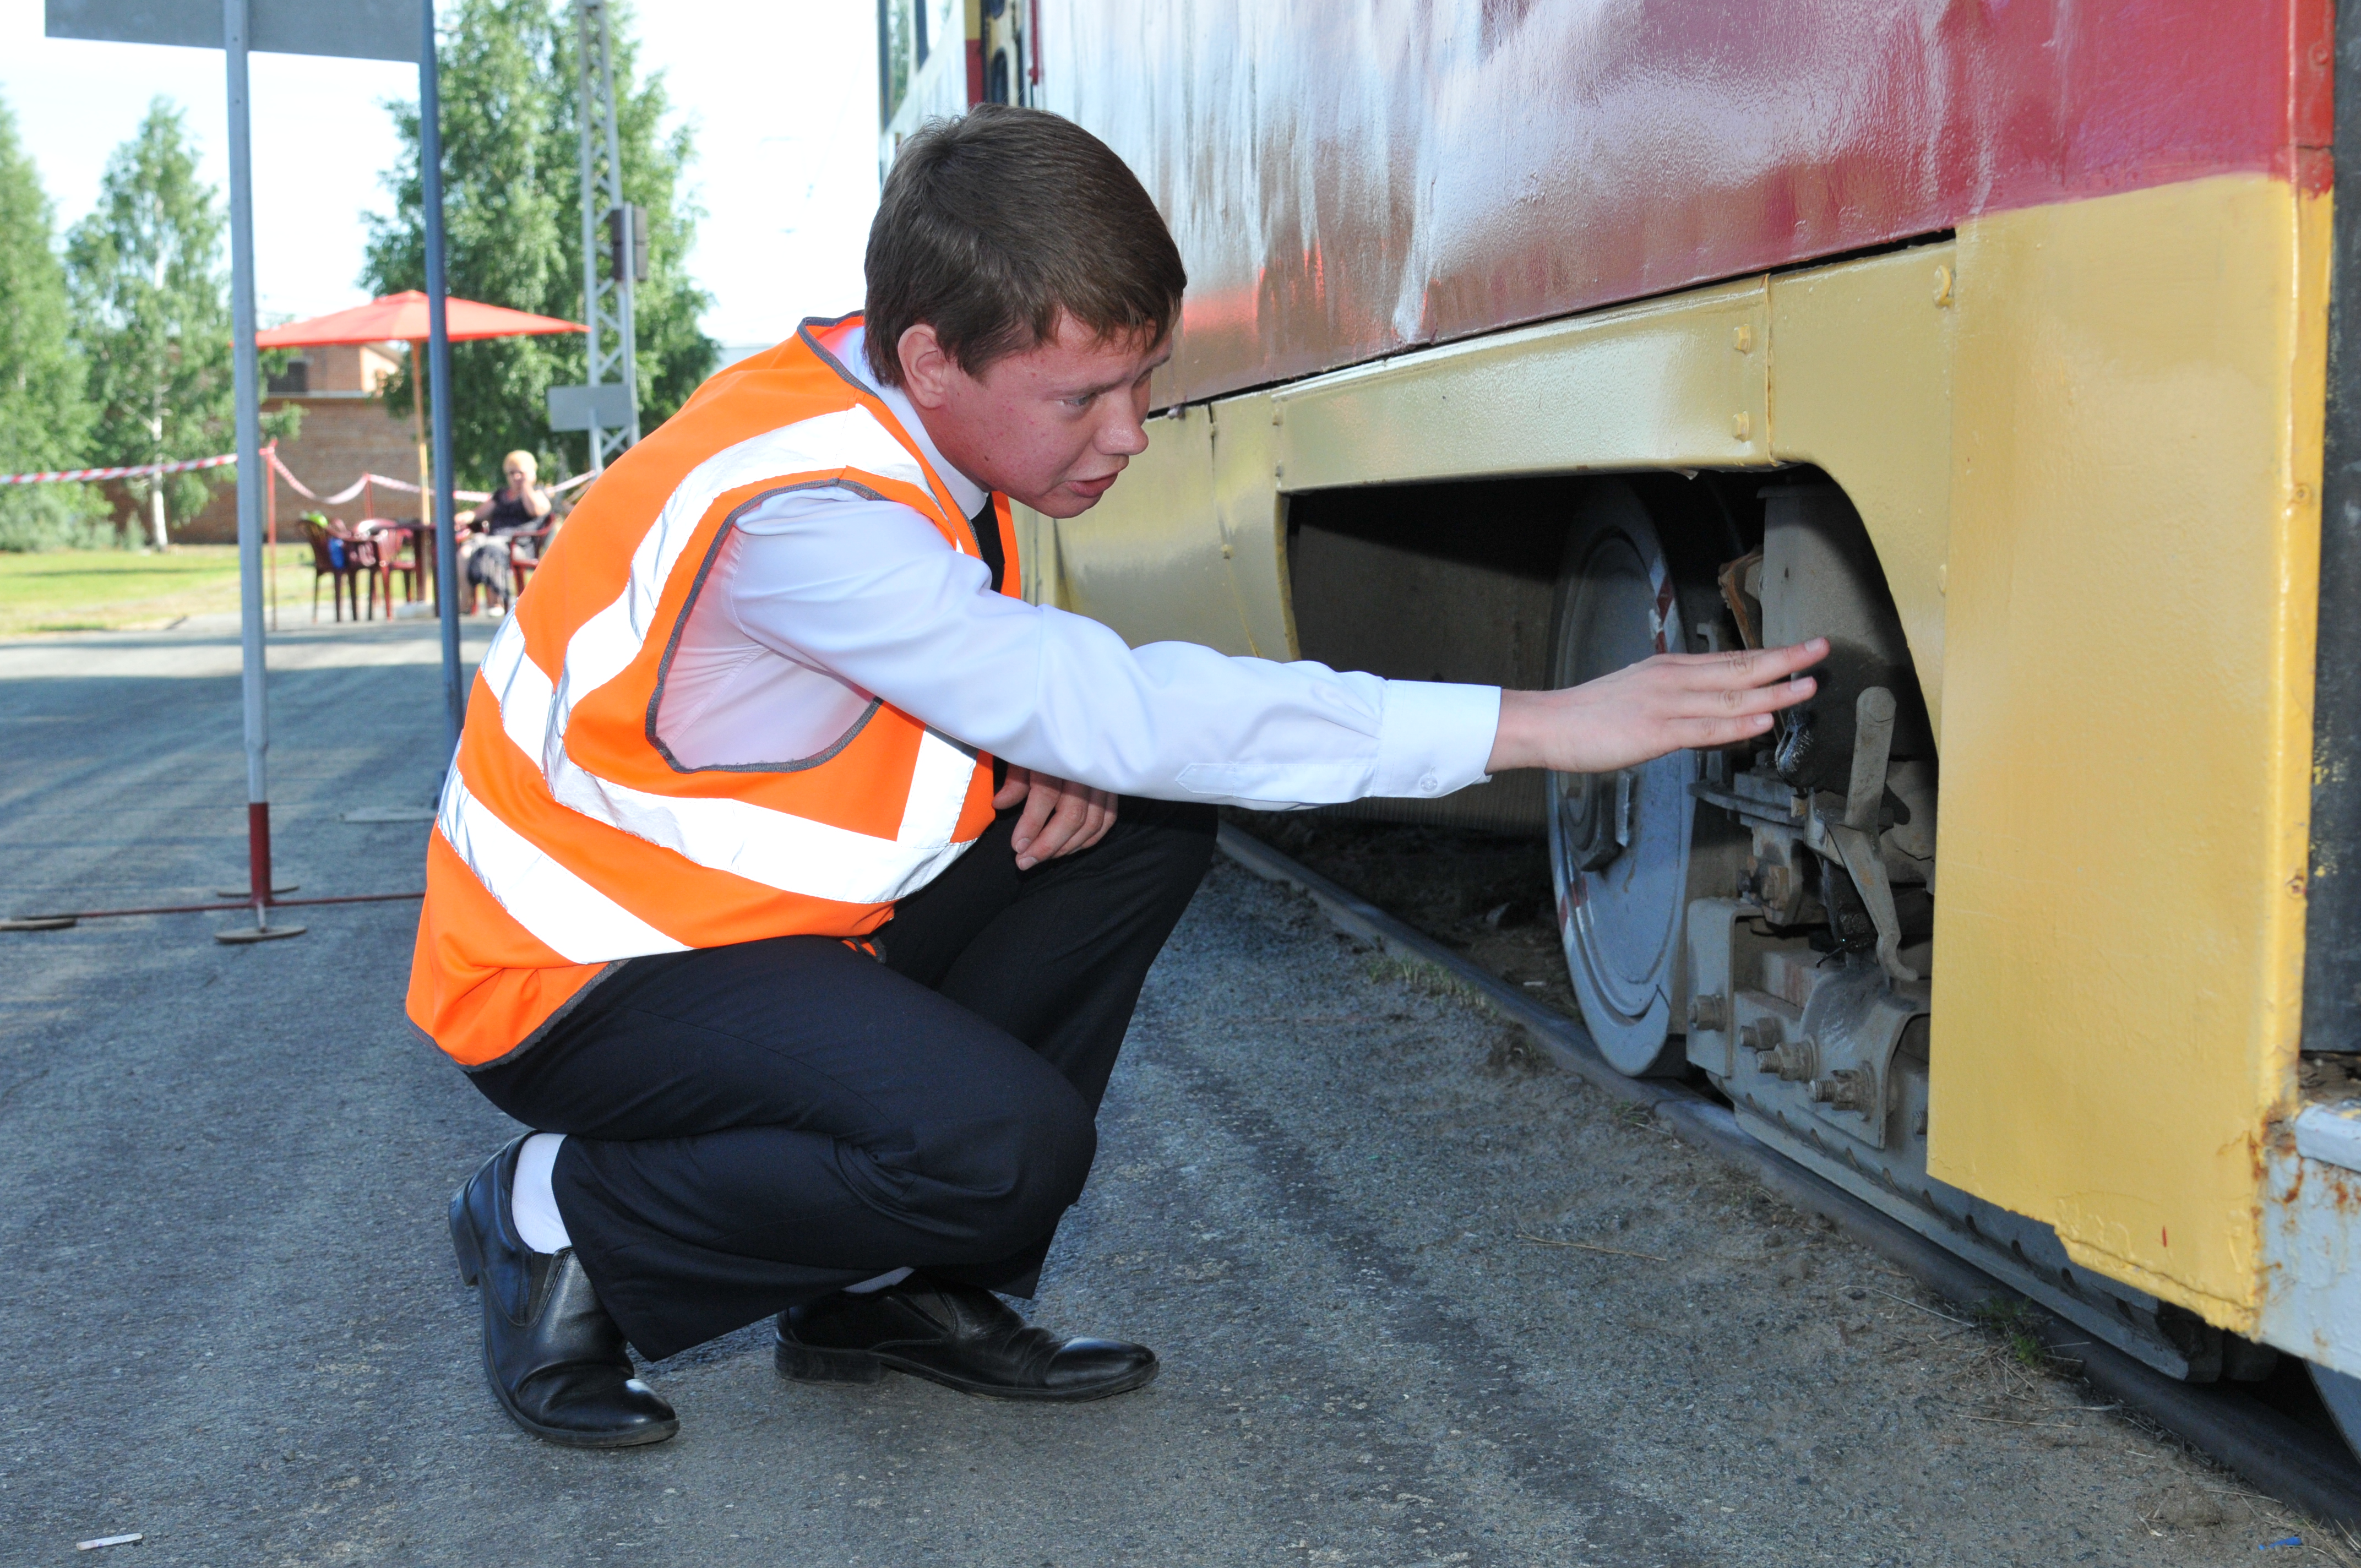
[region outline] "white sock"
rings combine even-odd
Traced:
[[[520,1238],[533,1251],[553,1254],[571,1247],[570,1237],[556,1203],[552,1182],[553,1167],[565,1135],[537,1132],[527,1138],[520,1152],[511,1196],[511,1212]]]
[[[845,1293],[855,1294],[870,1293],[889,1288],[900,1283],[914,1272],[910,1267],[901,1267],[845,1288]]]

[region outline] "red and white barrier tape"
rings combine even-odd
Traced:
[[[319,504],[336,505],[350,500],[361,492],[365,485],[372,484],[406,494],[420,494],[420,487],[416,484],[373,473],[366,474],[346,489],[333,496],[322,497],[305,487],[271,451],[269,460],[280,477],[301,495]],[[563,494],[588,482],[595,475],[586,473],[546,488],[551,495]],[[490,499],[490,493],[457,489],[454,494],[456,500],[482,501]]]
[[[344,490],[335,495],[324,498],[302,484],[280,459],[274,447],[265,447],[265,454],[278,476],[300,495],[317,503],[326,505],[339,505],[357,497],[376,476],[366,474]]]
[[[421,486],[379,475],[370,475],[366,477],[380,486],[406,494],[422,494]],[[490,499],[490,493],[454,489],[454,499],[461,501],[483,501]]]
[[[278,456],[274,449],[266,448],[269,462],[280,478],[303,498],[322,505],[340,505],[361,494],[366,487],[372,484],[401,493],[420,494],[420,487],[416,484],[373,473],[366,473],[345,489],[333,495],[324,497],[303,485]],[[477,501],[489,499],[489,492],[454,491],[456,499]]]
[[[131,477],[150,476],[205,469],[235,464],[237,456],[235,453],[198,459],[137,466],[43,472],[0,476],[0,486],[52,482],[93,481]]]
[[[236,453],[204,458],[153,465],[43,472],[0,476],[0,485],[87,481],[192,471],[233,465],[237,461]],[[322,505],[340,505],[361,494],[365,487],[372,484],[405,494],[421,494],[420,485],[368,472],[337,494],[323,497],[297,479],[277,455],[275,446],[265,446],[264,456],[280,478],[303,498]],[[563,494],[588,482],[595,475],[585,473],[548,488],[552,495]],[[490,493],[459,489],[453,494],[457,500],[478,502],[490,499]]]

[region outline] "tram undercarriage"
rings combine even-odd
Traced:
[[[1347,813],[1547,831],[1558,931],[1587,1027],[1609,1063],[1633,1077],[1703,1071],[1753,1136],[2091,1333],[2169,1376],[2195,1382],[2266,1380],[2280,1354],[2074,1262],[2052,1227],[1974,1197],[1927,1174],[1938,757],[1917,674],[1868,532],[1844,491],[1816,470],[1597,477],[1555,482],[1374,489],[1300,499],[1290,531],[1290,579],[1305,655],[1422,677],[1514,680],[1543,662],[1549,685],[1573,685],[1660,652],[1713,652],[1830,637],[1818,695],[1757,747],[1668,758],[1608,776],[1552,775],[1535,791],[1506,779],[1455,801],[1368,803]],[[1434,522],[1465,504],[1501,519],[1480,543]],[[1403,606],[1461,630],[1451,645],[1404,638]],[[2352,1380],[2312,1368],[2350,1435],[2356,1431]]]

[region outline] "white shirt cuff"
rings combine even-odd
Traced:
[[[1434,798],[1488,779],[1485,769],[1497,737],[1502,693],[1498,686],[1387,680],[1370,795],[1389,797]]]

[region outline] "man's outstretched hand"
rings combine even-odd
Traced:
[[[1488,772],[1528,767],[1598,774],[1632,766],[1675,751],[1730,746],[1768,731],[1775,712],[1810,698],[1816,681],[1796,674],[1822,661],[1829,650],[1825,638],[1786,647],[1703,654],[1660,654],[1577,686],[1554,691],[1505,691]]]
[[[1011,838],[1020,872],[1048,860],[1084,850],[1098,842],[1116,820],[1115,795],[1012,765],[992,804],[996,811],[1025,804]]]
[[[1505,690],[1488,772],[1530,767],[1588,773],[1614,772],[1678,750],[1730,746],[1768,731],[1775,712],[1810,698],[1817,683],[1798,674],[1828,656],[1826,639],[1788,647],[1701,655],[1661,654],[1576,687],[1551,692]],[[1115,796],[1110,793],[1013,765],[993,801],[995,811],[1024,805],[1011,839],[1019,871],[1086,849],[1100,841],[1116,819]]]

